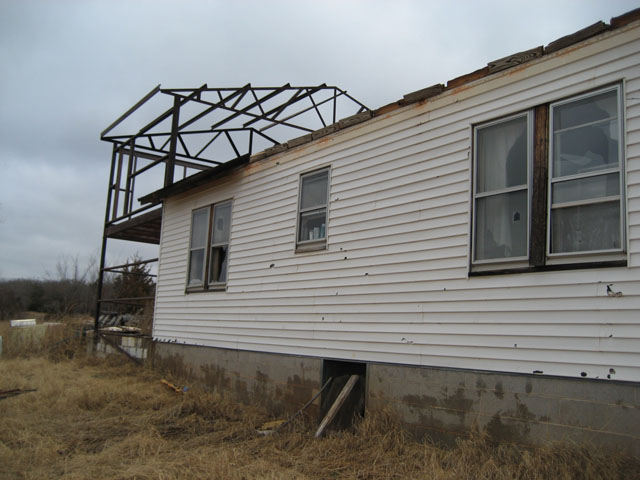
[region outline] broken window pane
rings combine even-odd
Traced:
[[[227,275],[227,261],[228,245],[220,246],[212,247],[211,251],[210,270],[209,281],[212,283],[225,283]]]
[[[619,146],[620,130],[618,109],[619,103],[619,88],[614,88],[604,92],[551,106],[553,133],[553,146],[551,162],[550,253],[564,253],[622,249],[621,225],[622,219],[620,180],[621,170]],[[562,205],[570,202],[578,202],[578,205]]]
[[[555,106],[554,111],[554,118],[553,125],[554,131],[563,130],[590,123],[615,118],[617,117],[617,90],[614,89],[600,94],[591,96],[578,100]]]
[[[529,193],[528,187],[530,147],[529,136],[529,115],[525,114],[486,126],[476,127],[475,173],[476,191],[474,218],[475,231],[474,260],[507,259],[526,256],[528,251]]]
[[[476,208],[476,239],[475,260],[495,259],[527,256],[528,222],[528,208],[527,189],[514,192],[478,198]]]
[[[527,184],[527,168],[528,164],[527,139],[527,117],[523,116],[494,125],[477,129],[477,172],[476,189],[477,193],[481,193],[499,190],[511,187]]]
[[[581,174],[618,167],[618,135],[617,120],[607,120],[602,123],[588,125],[554,133],[554,155],[553,174],[555,178],[564,176]]]
[[[192,215],[192,220],[187,287],[198,287],[206,289],[212,284],[225,284],[227,277],[227,271],[229,243],[231,224],[231,218],[232,202],[228,201],[194,211]],[[209,227],[210,216],[211,212],[211,227]]]

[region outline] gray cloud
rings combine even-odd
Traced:
[[[634,1],[602,2],[595,0],[538,2],[534,10],[526,3],[507,1],[476,2],[354,1],[303,2],[299,1],[188,2],[142,1],[2,0],[0,20],[0,172],[0,277],[36,277],[53,270],[60,255],[87,257],[99,250],[111,148],[98,140],[99,132],[159,82],[165,87],[220,86],[329,83],[340,86],[373,109],[397,99],[404,94],[480,68],[489,61],[551,41],[601,19],[606,21],[637,6]],[[110,251],[114,259],[122,259],[132,252],[118,241]]]

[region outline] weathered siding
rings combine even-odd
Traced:
[[[165,203],[154,330],[156,339],[227,348],[370,361],[514,372],[596,377],[640,381],[640,28],[624,28],[569,49],[446,93],[426,103],[410,106],[310,144],[256,163],[206,188],[169,198]],[[623,80],[625,101],[628,258],[629,267],[472,277],[468,277],[470,216],[471,125]],[[232,198],[233,207],[227,292],[185,294],[190,215],[194,208]],[[311,169],[331,165],[328,250],[294,254],[299,174]],[[606,284],[624,295],[607,297]]]

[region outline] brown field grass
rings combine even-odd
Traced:
[[[327,438],[313,439],[313,426],[300,421],[271,436],[259,436],[255,428],[271,419],[260,407],[240,405],[229,399],[193,388],[184,394],[177,394],[161,383],[157,373],[133,364],[122,356],[99,359],[84,355],[79,342],[71,354],[71,344],[58,341],[55,347],[40,347],[37,355],[24,356],[14,349],[12,358],[0,358],[0,391],[12,389],[37,389],[20,395],[0,400],[0,479],[189,479],[417,479],[622,479],[639,478],[640,462],[636,459],[607,455],[574,446],[552,446],[530,450],[511,445],[494,446],[479,434],[460,441],[455,448],[445,449],[431,444],[412,441],[388,412],[372,413],[351,432],[332,433]]]

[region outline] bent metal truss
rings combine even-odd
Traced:
[[[371,110],[337,87],[324,85],[306,86],[255,87],[250,84],[232,88],[210,88],[205,84],[198,88],[163,89],[158,85],[104,130],[99,138],[113,144],[101,256],[95,326],[106,305],[126,304],[143,305],[150,298],[103,298],[104,273],[122,273],[127,266],[157,262],[157,258],[107,267],[105,263],[108,238],[159,245],[162,210],[162,191],[191,187],[225,170],[247,164],[252,156],[256,159],[275,153],[295,144],[300,144],[339,129],[337,120],[348,118],[370,118]]]

